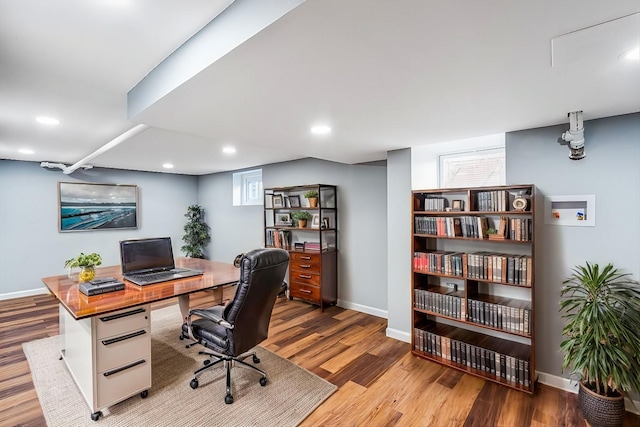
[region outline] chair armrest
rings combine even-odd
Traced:
[[[191,316],[194,315],[210,320],[222,326],[227,329],[234,329],[234,325],[231,324],[227,321],[213,314],[208,311],[200,309],[194,309],[189,311],[189,317],[187,323],[190,324]]]

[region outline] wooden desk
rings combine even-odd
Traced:
[[[171,298],[178,297],[182,318],[186,318],[189,308],[189,294],[209,289],[217,293],[217,300],[222,303],[222,286],[237,283],[240,270],[229,264],[197,259],[182,258],[175,261],[177,267],[198,269],[204,271],[204,275],[144,286],[139,286],[122,279],[120,266],[96,268],[96,277],[114,277],[126,283],[124,290],[88,297],[79,291],[79,285],[65,275],[42,278],[43,282],[59,301],[61,356],[90,408],[92,420],[97,420],[102,414],[100,410],[139,393],[145,398],[151,385],[151,303]],[[176,318],[176,329],[180,328],[182,321]]]

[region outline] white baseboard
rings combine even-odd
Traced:
[[[338,299],[337,304],[340,307],[357,311],[379,317],[383,318],[388,319],[388,311],[372,307],[354,303]]]
[[[386,331],[386,336],[401,341],[409,343],[411,343],[411,335],[407,332],[391,328],[387,328]]]
[[[6,300],[11,299],[31,296],[43,294],[48,294],[49,290],[45,287],[29,290],[16,292],[6,293],[0,294],[0,300]]]
[[[542,372],[537,371],[538,377],[538,382],[555,388],[578,394],[578,382],[570,380],[566,378],[557,376]],[[625,397],[625,409],[629,412],[640,415],[640,401],[632,401],[629,398]]]

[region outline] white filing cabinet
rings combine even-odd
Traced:
[[[151,352],[150,305],[148,304],[78,320],[74,319],[61,304],[60,310],[61,354],[71,374],[88,404],[91,411],[91,418],[97,420],[101,415],[100,410],[140,393],[143,398],[147,396],[148,390],[151,386]]]

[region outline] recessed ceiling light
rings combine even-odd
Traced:
[[[310,132],[317,135],[322,135],[327,134],[331,132],[331,127],[330,127],[326,125],[318,125],[311,127]]]
[[[223,147],[222,151],[226,154],[232,154],[236,153],[236,149],[235,148],[230,146],[225,146],[227,147]]]
[[[174,165],[170,163],[164,163],[163,166],[163,168],[170,169],[174,168]]]
[[[640,46],[639,46],[635,48],[627,51],[623,53],[622,57],[627,60],[634,61],[640,61]]]
[[[39,123],[47,125],[57,125],[61,122],[57,119],[52,117],[42,116],[38,116],[40,117],[36,117],[36,121]]]
[[[27,155],[34,154],[34,150],[28,149],[20,149],[19,152],[23,154],[29,154]]]

